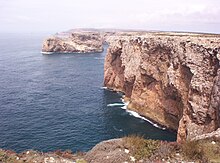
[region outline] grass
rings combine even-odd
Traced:
[[[207,140],[201,140],[197,141],[189,141],[183,144],[182,147],[182,152],[185,158],[189,160],[201,161],[204,162],[219,163],[220,161],[220,143],[219,141]]]
[[[153,155],[155,151],[159,148],[159,141],[153,140],[148,139],[148,140],[138,136],[133,135],[124,138],[125,143],[125,147],[129,149],[135,158],[135,159],[139,160],[144,158],[148,158]]]
[[[75,163],[86,163],[88,162],[83,159],[79,159],[75,161],[77,162]]]
[[[130,150],[130,154],[135,157],[136,160],[146,159],[147,160],[163,160],[161,159],[170,160],[174,160],[178,159],[188,161],[211,163],[220,163],[220,141],[211,139],[207,140],[192,141],[188,141],[183,144],[179,144],[175,142],[169,142],[154,140],[148,140],[138,136],[133,135],[124,138],[124,147]]]
[[[196,141],[189,141],[185,142],[182,146],[182,152],[185,158],[191,160],[198,160],[202,159],[203,155],[202,148],[201,148],[199,143]]]
[[[123,147],[129,150],[128,155],[134,157],[137,161],[139,160],[156,162],[159,161],[164,160],[172,162],[179,162],[183,161],[207,163],[220,163],[220,140],[212,138],[212,139],[193,141],[188,141],[183,144],[179,144],[176,142],[170,142],[154,140],[146,139],[142,137],[133,135],[123,138]],[[0,162],[9,163],[17,163],[22,162],[26,159],[33,159],[34,153],[31,152],[28,156],[24,153],[18,155],[12,151],[2,150],[0,148]],[[68,150],[63,152],[61,151],[56,151],[54,152],[56,155],[74,160],[76,160],[76,163],[85,163],[87,162],[83,159],[84,153],[73,154]],[[46,155],[38,155],[35,157],[43,157]],[[17,161],[17,157],[23,158],[18,160]]]
[[[15,155],[11,154],[8,154],[6,151],[0,150],[0,162],[7,163],[12,163],[16,162],[16,158]]]

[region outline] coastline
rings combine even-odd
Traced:
[[[24,156],[28,155],[32,153],[34,157],[35,156],[40,157],[42,158],[44,162],[52,162],[56,160],[58,158],[60,162],[64,161],[69,162],[67,161],[73,162],[73,160],[77,162],[77,160],[84,160],[84,155],[86,159],[86,153],[85,153],[79,156],[77,156],[69,151],[70,152],[51,152],[48,156],[48,153],[45,153],[33,151],[33,153],[29,151],[23,152],[19,154],[17,154],[14,152],[6,150],[0,150],[0,161],[2,161],[1,159],[6,159],[9,155],[13,155],[13,159],[17,160],[19,163],[20,159],[20,156],[24,154]],[[135,111],[133,111],[131,107],[129,110],[129,98],[124,96],[121,100],[122,104],[116,103],[110,103],[106,105],[109,107],[117,106],[124,110],[132,116],[143,120],[148,122],[154,126],[155,127],[164,130],[168,130],[170,129],[162,126],[161,126],[153,120],[152,120],[141,114],[141,112]],[[98,147],[100,150],[100,153],[96,153],[100,158],[104,158],[103,156],[110,160],[109,153],[114,152],[116,153],[119,152],[119,148],[113,149],[112,150],[110,146],[108,146],[109,144],[113,146],[115,145],[119,145],[121,150],[122,150],[124,155],[124,153],[128,154],[126,150],[131,150],[124,147],[121,147],[120,144],[123,138],[120,139],[114,139],[106,141],[101,142],[91,150],[97,149],[97,148],[101,143],[101,147]],[[215,129],[211,128],[208,134],[206,132],[205,134],[201,133],[195,133],[196,136],[194,141],[194,138],[192,142],[193,143],[198,140],[195,139],[199,138],[204,139],[210,139],[209,141],[204,143],[205,145],[213,147],[213,146],[219,149],[219,145],[220,145],[218,141],[219,135],[220,135],[219,130],[215,130],[214,132],[210,131]],[[128,92],[124,91],[120,91],[124,89],[126,87],[121,87],[121,88],[117,86],[117,82],[116,85],[103,87],[100,89],[107,89],[107,90],[116,92],[120,94],[125,94]],[[137,39],[137,43],[126,45],[128,47],[134,49],[136,55],[137,53],[141,51],[143,47],[142,46],[141,40]],[[212,100],[216,100],[216,97],[218,97],[218,91],[219,85],[216,85],[217,89],[218,90],[213,92],[217,94],[212,95]],[[151,88],[151,92],[156,84],[151,84],[155,81],[153,79],[153,82],[148,83],[147,88]],[[63,52],[45,52],[43,51],[40,53],[45,54],[62,54]],[[186,76],[191,74],[187,72],[194,72],[190,70],[184,68],[182,69],[184,70],[186,74],[183,74]],[[214,56],[215,54],[215,49],[211,52],[209,48],[207,51],[204,51],[208,54],[212,55],[213,52]],[[65,53],[65,51],[64,54],[88,54],[86,53],[79,52],[73,53],[69,52]],[[133,162],[133,157],[136,158],[132,155],[128,155],[128,157],[129,161]],[[119,42],[119,51],[117,51],[118,45],[117,45],[115,50],[120,53],[120,47],[121,42]],[[204,47],[199,45],[195,51],[201,48],[207,50]],[[214,84],[218,82],[219,79],[217,78],[218,76],[215,79]],[[175,65],[172,65],[174,63],[172,63],[170,68],[175,68]],[[102,154],[102,150],[106,152],[106,156]],[[97,159],[92,156],[89,157],[94,160]],[[218,60],[219,60],[219,53],[216,55]],[[217,105],[216,105],[218,108],[219,101],[216,101]],[[64,160],[63,156],[67,155],[67,159],[65,158]],[[165,143],[165,141],[160,141],[161,144]],[[169,161],[169,158],[167,158],[163,160]],[[112,50],[114,51],[115,49],[108,49],[108,51]],[[113,55],[117,56],[118,54],[117,52]],[[176,155],[174,157],[178,158],[180,156]],[[195,93],[192,89],[191,94]],[[175,154],[178,154],[179,151],[177,150]],[[140,73],[142,74],[146,73],[144,71]],[[128,83],[131,82],[132,84],[132,80],[129,80]],[[201,88],[197,87],[201,90],[203,85],[201,85]],[[170,69],[167,69],[171,72],[170,73],[174,71],[175,70],[170,71]],[[119,58],[115,57],[114,59],[116,60]],[[211,117],[216,116],[214,115],[210,115]],[[199,116],[193,118],[197,118],[201,115],[197,115]],[[115,80],[114,81],[118,80],[122,78],[120,78]],[[175,142],[175,146],[176,144],[181,145]],[[162,161],[163,158],[159,158],[161,159],[160,161]],[[124,75],[122,79],[125,79]],[[118,62],[120,66],[122,67],[119,62]],[[213,60],[216,59],[215,56]],[[169,143],[167,144],[173,144],[171,143],[173,142]],[[145,68],[147,67],[143,67],[141,68]],[[156,81],[160,78],[154,78],[158,79]],[[173,82],[174,86],[175,82]],[[115,91],[115,90],[119,90],[119,91]],[[186,118],[190,118],[192,117],[188,117]],[[189,140],[191,139],[187,139],[187,141]],[[184,143],[183,141],[183,145],[184,147]],[[105,146],[107,143],[107,147]],[[87,152],[88,153],[90,153],[90,151]],[[176,97],[171,97],[173,98],[177,97],[175,96]],[[42,157],[40,156],[45,155]],[[124,38],[127,39],[127,38],[128,37]],[[129,51],[130,50],[126,51],[129,52]],[[162,71],[161,68],[160,71]],[[149,78],[149,76],[146,77]],[[121,84],[120,81],[119,84]],[[191,115],[194,116],[194,114]],[[26,158],[23,159],[26,160]],[[181,158],[181,159],[185,160],[182,158]],[[191,45],[194,46],[196,45]],[[213,89],[215,88],[214,86]],[[171,94],[173,93],[172,91]],[[184,115],[187,116],[189,115]],[[186,127],[188,126],[183,126]],[[183,157],[181,154],[180,155]],[[123,160],[126,161],[128,160]]]
[[[41,51],[40,53],[44,55],[51,55],[56,54],[54,55],[59,54],[89,54],[98,53],[102,53],[104,50],[100,51],[90,52],[70,52],[66,51],[60,52],[51,52]]]

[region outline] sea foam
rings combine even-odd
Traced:
[[[104,89],[107,90],[109,88],[105,87],[100,87],[100,89]]]
[[[134,111],[129,110],[127,107],[129,103],[130,102],[125,102],[123,98],[122,101],[124,104],[124,106],[120,107],[125,110],[126,110],[126,113],[127,111],[130,115],[143,120],[148,122],[154,126],[163,130],[167,129],[163,127],[162,127],[155,123],[154,123],[148,119],[142,116],[136,112]]]
[[[47,52],[41,51],[42,54],[53,54],[55,52]]]
[[[123,103],[111,103],[113,104],[109,104],[106,106],[111,107],[118,106],[122,106],[122,107],[126,105]]]

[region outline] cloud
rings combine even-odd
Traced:
[[[60,31],[78,27],[96,27],[105,28],[107,27],[122,28],[157,29],[158,30],[183,30],[213,32],[220,32],[220,21],[219,17],[220,13],[220,2],[217,0],[165,0],[156,0],[152,1],[148,0],[137,0],[133,1],[119,0],[104,1],[100,0],[82,0],[78,1],[68,0],[57,1],[51,0],[6,0],[2,0],[0,7],[0,16],[1,30],[43,30]]]

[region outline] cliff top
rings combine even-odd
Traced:
[[[209,33],[185,32],[166,31],[149,31],[143,30],[119,29],[104,29],[86,28],[76,28],[78,29],[73,29],[63,32],[57,33],[53,36],[58,37],[67,37],[72,36],[70,35],[74,33],[83,34],[100,34],[112,36],[114,35],[115,36],[143,36],[147,37],[152,36],[164,36],[169,37],[173,36],[188,37],[220,37],[220,34]]]
[[[202,140],[198,141],[188,142],[182,145],[175,142],[166,142],[154,140],[147,140],[140,137],[134,136],[130,136],[123,138],[119,139],[115,139],[104,141],[98,144],[86,153],[75,153],[75,154],[70,151],[58,151],[46,153],[30,150],[20,153],[16,153],[12,151],[6,150],[0,150],[0,162],[6,162],[21,163],[25,162],[52,163],[54,162],[59,163],[70,163],[74,162],[79,163],[85,163],[89,162],[98,163],[104,162],[102,163],[135,162],[168,162],[172,163],[179,162],[196,162],[220,162],[220,144],[219,140]]]

